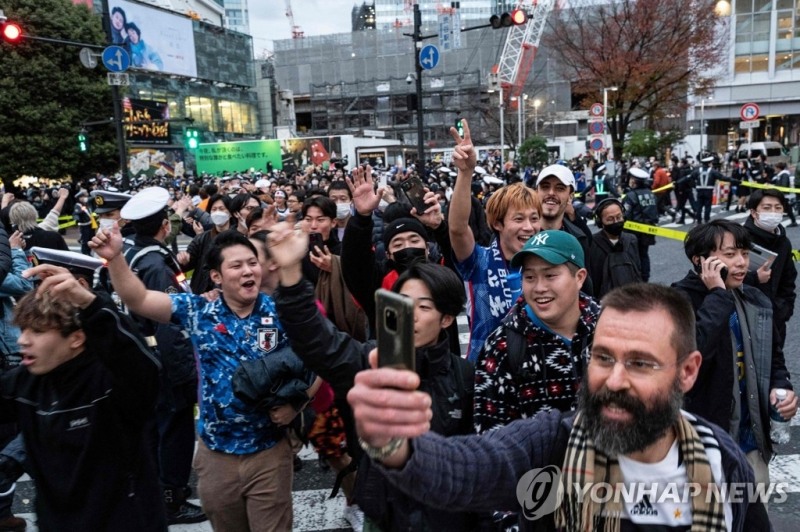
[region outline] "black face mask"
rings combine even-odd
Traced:
[[[407,247],[397,251],[392,254],[394,265],[398,273],[402,273],[412,265],[418,262],[426,262],[426,250],[422,248],[412,247]]]
[[[622,233],[625,221],[617,222],[610,224],[604,225],[602,229],[612,236],[618,237]]]

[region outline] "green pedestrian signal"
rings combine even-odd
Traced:
[[[198,148],[199,144],[199,133],[197,129],[191,128],[187,128],[185,131],[185,145],[187,149],[193,150]]]
[[[87,152],[89,145],[88,138],[85,132],[81,131],[78,135],[78,144],[80,152]]]
[[[462,119],[457,119],[455,123],[455,127],[459,135],[459,136],[463,137],[464,133],[463,125],[462,123]]]

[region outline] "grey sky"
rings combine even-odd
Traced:
[[[307,36],[346,32],[351,30],[351,11],[356,2],[352,0],[292,0],[292,7],[296,24],[300,26]],[[291,38],[291,25],[286,15],[285,0],[250,0],[249,4],[250,16],[250,30],[254,40],[254,48],[257,56],[265,49],[273,50],[272,41]]]

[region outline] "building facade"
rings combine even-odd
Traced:
[[[720,152],[725,151],[746,139],[748,131],[740,128],[740,110],[745,103],[756,103],[760,108],[759,126],[751,132],[753,141],[776,140],[788,148],[800,144],[800,0],[733,0],[729,2],[719,2],[728,10],[722,20],[729,31],[730,51],[719,80],[713,92],[703,100],[696,98],[694,102],[694,120],[688,126],[699,133],[701,108],[706,121],[705,148]]]
[[[359,6],[358,4],[354,5],[351,15],[351,19],[352,31],[362,31],[370,29],[376,29],[376,17],[375,4],[364,2]]]
[[[454,4],[458,6],[462,22],[466,25],[474,25],[479,21],[486,22],[492,14],[510,11],[517,3],[512,0],[461,0],[457,2],[435,0],[382,0],[374,0],[375,4],[376,26],[377,30],[385,30],[395,27],[406,27],[413,26],[413,3],[419,3],[423,25],[435,25],[438,16],[441,12]]]

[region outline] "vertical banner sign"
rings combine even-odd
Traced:
[[[439,44],[442,51],[448,51],[452,49],[452,19],[450,14],[441,14],[438,16],[439,28]]]
[[[460,12],[457,8],[452,15],[451,29],[452,33],[452,49],[462,49],[461,32],[461,19]]]

